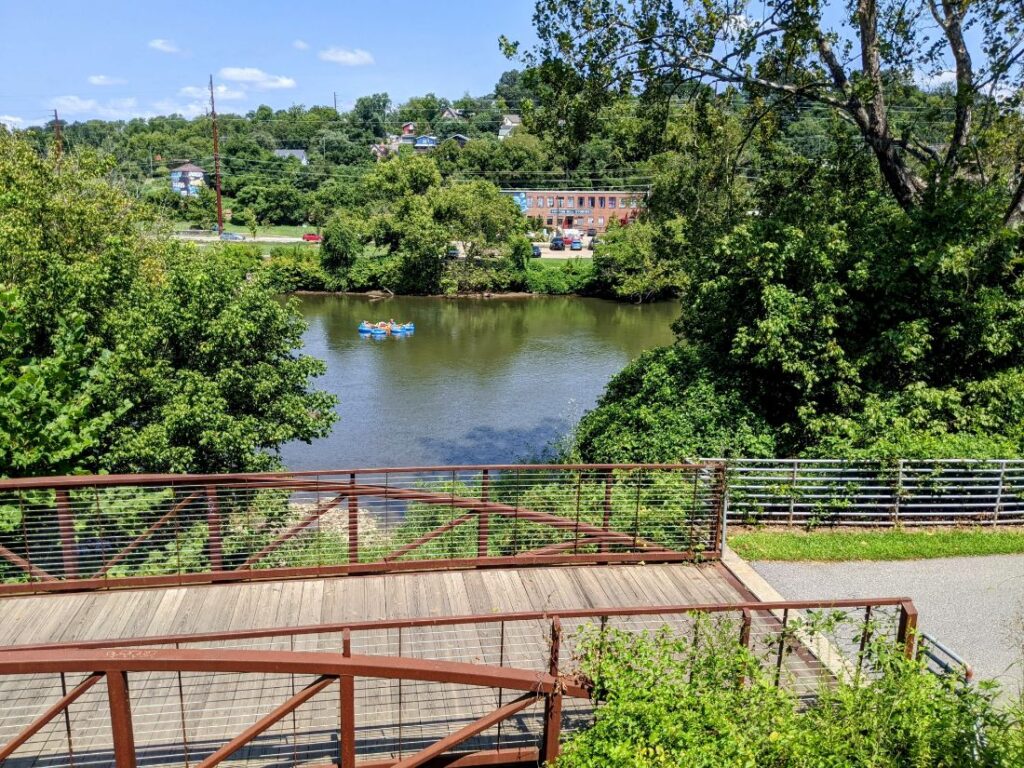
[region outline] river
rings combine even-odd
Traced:
[[[339,396],[339,418],[330,436],[312,444],[294,443],[283,446],[282,457],[288,469],[307,470],[357,467],[489,463],[504,463],[541,456],[546,447],[565,434],[596,401],[611,376],[646,349],[672,342],[670,324],[679,313],[675,302],[637,306],[590,298],[551,297],[472,299],[401,297],[375,301],[363,296],[305,295],[300,298],[301,310],[310,327],[305,335],[305,352],[327,361],[327,373],[314,384]],[[362,338],[355,331],[360,320],[392,319],[416,323],[415,335],[380,339]]]

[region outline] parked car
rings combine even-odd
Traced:
[[[596,237],[593,237],[588,244],[588,250],[594,251],[597,245],[599,245],[603,242]]]
[[[541,249],[539,245],[532,245],[532,258],[540,258],[542,254]]]
[[[578,239],[574,239],[569,246],[572,251],[582,251],[583,247],[582,241]]]
[[[220,236],[220,240],[227,241],[241,241],[245,239],[242,235],[236,233],[230,232],[223,232]]]
[[[302,240],[307,242],[314,243],[318,243],[322,242],[323,237],[319,234],[313,233],[306,233],[302,235]]]
[[[597,233],[597,232],[596,228],[591,227],[593,228],[588,228],[586,232],[587,236],[592,237],[590,238],[596,237]]]
[[[560,251],[565,249],[565,242],[563,238],[558,235],[551,240],[550,245],[550,249],[554,251]]]

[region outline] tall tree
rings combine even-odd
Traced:
[[[537,0],[535,18],[540,44],[526,59],[540,69],[565,69],[563,78],[593,82],[634,92],[671,92],[690,82],[734,85],[777,104],[797,100],[822,104],[854,125],[871,152],[890,191],[904,211],[921,204],[926,196],[957,178],[1005,185],[1010,190],[1004,210],[1004,221],[1016,225],[1024,218],[1024,177],[1020,147],[1013,167],[982,168],[972,148],[982,130],[1001,114],[1011,114],[1019,100],[1006,97],[1024,87],[1024,4],[1019,0],[909,0],[853,0],[851,7],[817,0],[772,0],[762,5],[743,0],[645,0],[628,4],[613,0]],[[894,92],[915,76],[944,73],[948,67],[953,80],[952,119],[941,147],[924,141],[912,129],[896,130],[891,113]],[[974,48],[966,41],[969,30],[975,38]]]

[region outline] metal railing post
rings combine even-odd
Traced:
[[[551,647],[549,663],[549,674],[556,678],[553,690],[546,696],[541,754],[542,762],[552,766],[559,753],[562,704],[562,694],[560,681],[558,680],[561,631],[561,624],[559,619],[556,615],[552,618],[551,631]]]
[[[603,514],[602,528],[605,533],[609,533],[611,520],[613,503],[612,493],[613,489],[612,470],[606,470],[604,474],[604,491]],[[603,553],[608,551],[609,545],[605,540],[599,546],[599,551]]]
[[[210,566],[213,571],[219,571],[223,570],[222,522],[217,495],[217,488],[212,485],[207,485],[205,489],[207,501],[208,547]]]
[[[355,473],[350,473],[350,484],[353,488],[353,491],[348,494],[348,560],[349,564],[355,564],[359,562],[358,517],[358,497],[354,492],[354,489],[356,477]]]
[[[900,616],[897,634],[897,642],[903,645],[906,658],[913,659],[915,654],[916,631],[918,619],[918,611],[912,601],[907,600],[900,604]]]
[[[1001,465],[996,497],[992,525],[997,526],[1000,515],[1005,484],[1006,466],[1007,462],[1005,459],[1000,462]]]
[[[112,731],[115,762],[116,768],[136,768],[137,764],[135,749],[130,700],[128,686],[127,671],[108,671],[105,673],[108,692],[108,699]]]
[[[339,750],[340,768],[354,768],[356,760],[355,725],[355,681],[353,676],[349,675],[340,675],[339,714],[340,727]],[[351,638],[349,628],[344,628],[343,633],[343,656],[351,658]]]
[[[77,549],[74,530],[74,519],[70,504],[67,490],[61,489],[56,491],[56,503],[62,555],[63,573],[65,579],[74,579],[78,574],[78,568]]]
[[[487,557],[489,546],[489,513],[485,511],[481,510],[478,515],[477,557],[482,558]],[[481,480],[481,501],[488,504],[490,500],[489,488],[490,484],[489,470],[483,468]]]

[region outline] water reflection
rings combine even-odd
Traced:
[[[673,303],[639,307],[598,300],[557,297],[479,300],[400,297],[376,302],[361,296],[308,296],[301,298],[302,310],[310,326],[306,336],[307,351],[327,361],[328,373],[317,384],[340,396],[339,421],[330,437],[311,445],[287,445],[282,455],[292,469],[385,465],[505,462],[540,454],[546,445],[564,433],[583,410],[592,406],[610,376],[646,348],[671,341],[670,323],[678,313]],[[360,338],[355,329],[361,320],[391,319],[417,324],[414,336],[380,339]]]

